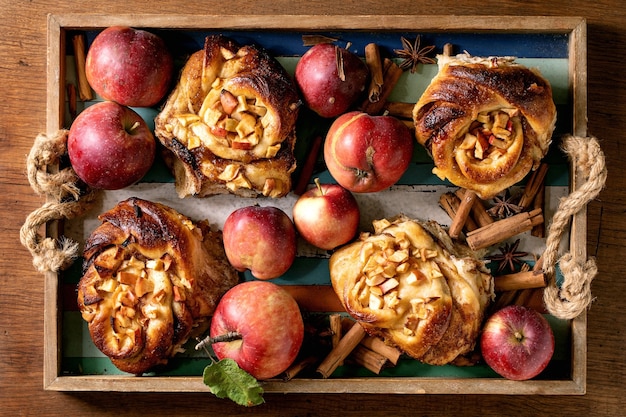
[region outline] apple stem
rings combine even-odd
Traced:
[[[521,342],[524,338],[524,337],[522,333],[518,331],[516,331],[514,335],[514,337],[515,337],[517,341]]]
[[[208,345],[211,345],[215,343],[224,342],[229,342],[242,339],[241,333],[237,332],[229,332],[224,334],[213,337],[208,336],[200,341],[195,347],[196,350],[199,350],[203,348]]]
[[[323,189],[319,180],[319,178],[315,178],[314,181],[320,193],[320,195],[324,195],[324,193]]]
[[[129,133],[131,133],[140,126],[140,122],[139,121],[135,121],[135,123],[126,131]]]

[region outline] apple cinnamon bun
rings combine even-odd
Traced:
[[[170,163],[175,176],[177,192],[181,198],[190,195],[201,197],[214,194],[229,193],[246,196],[263,195],[273,197],[282,197],[291,190],[291,174],[296,166],[294,154],[296,120],[301,102],[294,82],[279,62],[264,51],[253,46],[240,46],[223,36],[208,36],[204,48],[191,55],[182,70],[179,81],[155,121],[155,134],[168,151],[166,161]]]
[[[471,351],[474,347],[484,315],[485,309],[494,297],[493,279],[483,262],[474,256],[468,247],[452,241],[444,229],[435,222],[422,222],[401,216],[392,220],[383,219],[374,221],[374,233],[363,233],[358,240],[337,250],[331,257],[329,266],[332,285],[347,312],[358,321],[369,334],[379,336],[412,357],[426,363],[440,365],[452,362],[458,357]]]
[[[213,313],[220,297],[240,280],[238,274],[228,262],[223,248],[221,232],[212,230],[206,222],[195,223],[171,208],[161,204],[131,197],[98,217],[103,223],[93,231],[86,242],[84,252],[83,274],[78,285],[78,306],[83,318],[87,322],[92,341],[120,370],[134,374],[143,374],[158,365],[165,364],[171,356],[179,352],[194,330],[208,325],[208,319]]]
[[[434,174],[460,187],[474,191],[482,199],[490,198],[523,179],[531,170],[536,169],[548,150],[556,120],[556,110],[549,82],[536,70],[522,66],[509,57],[499,57],[481,58],[459,55],[452,57],[440,55],[438,59],[439,70],[413,109],[413,115],[417,141],[429,151],[435,163]]]

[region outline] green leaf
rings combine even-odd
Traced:
[[[205,367],[203,374],[203,381],[218,398],[228,398],[240,405],[247,406],[253,406],[265,403],[262,395],[264,391],[257,380],[247,372],[240,368],[234,360],[226,358],[217,362],[213,362]]]

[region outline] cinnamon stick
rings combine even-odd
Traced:
[[[87,80],[85,70],[86,53],[85,42],[85,35],[81,33],[82,34],[77,34],[72,37],[72,41],[74,50],[74,56],[79,96],[81,100],[86,101],[93,99],[93,92]]]
[[[350,354],[350,358],[354,360],[356,364],[364,367],[376,374],[380,373],[387,363],[387,358],[380,354],[373,351],[362,345],[358,345]]]
[[[547,312],[543,298],[544,288],[533,288],[529,289],[509,291],[501,293],[497,298],[495,303],[489,309],[494,312],[508,305],[521,305],[533,308],[541,313],[545,313]]]
[[[449,192],[441,195],[439,201],[439,205],[444,209],[451,219],[454,219],[458,210],[460,203],[460,198],[454,193]],[[471,231],[475,230],[479,227],[470,215],[467,219],[465,225],[466,231]]]
[[[337,346],[333,348],[327,356],[323,360],[317,368],[317,372],[321,374],[324,378],[328,378],[336,369],[339,365],[356,347],[366,335],[365,331],[359,323],[355,322],[348,332],[342,337]]]
[[[315,136],[311,145],[309,152],[302,168],[295,187],[293,192],[297,195],[302,195],[306,190],[311,178],[314,171],[315,167],[320,151],[324,139],[320,136]]]
[[[532,203],[538,193],[545,182],[545,178],[548,170],[548,165],[543,161],[538,168],[532,173],[530,178],[525,187],[522,195],[518,204],[522,211],[527,209]]]
[[[338,314],[331,314],[329,317],[329,326],[332,333],[331,340],[331,345],[333,349],[338,345],[343,333],[342,324],[342,317]],[[340,362],[339,361],[338,366],[340,366],[344,363]]]
[[[529,307],[543,314],[548,313],[545,303],[543,300],[544,288],[535,288],[533,289],[527,289],[518,291],[519,294],[515,300],[515,304],[524,306]]]
[[[487,226],[495,221],[487,211],[481,199],[476,198],[471,208],[471,217],[476,223],[480,227]],[[454,192],[461,200],[466,191],[465,189],[461,188]]]
[[[328,285],[285,285],[283,287],[296,301],[301,309],[308,312],[341,312],[345,311],[341,301],[330,284]]]
[[[535,197],[533,201],[533,209],[541,209],[543,210],[545,202],[545,182],[543,182]],[[543,238],[545,237],[545,223],[541,223],[541,224],[534,226],[531,231],[531,235],[536,237]]]
[[[413,120],[401,119],[399,119],[402,123],[406,125],[410,130],[414,130],[415,128],[415,126]]]
[[[396,365],[402,353],[399,349],[385,343],[381,338],[374,336],[366,335],[359,344],[385,357],[388,361],[394,365]],[[345,317],[341,322],[343,329],[349,329],[354,324],[354,320]]]
[[[378,102],[373,103],[368,99],[366,99],[359,109],[364,112],[373,115],[380,114],[383,109],[387,99],[395,87],[403,71],[397,64],[388,58],[383,59],[383,83]]]
[[[519,291],[515,290],[510,290],[508,291],[502,291],[498,293],[494,303],[489,306],[489,311],[488,315],[490,315],[494,312],[497,311],[506,306],[514,304],[514,303]]]
[[[384,107],[384,109],[388,115],[393,116],[397,118],[404,119],[412,119],[413,117],[412,113],[415,106],[415,103],[397,102],[387,102]]]
[[[524,271],[495,277],[494,283],[496,291],[503,291],[518,290],[534,288],[541,288],[547,286],[545,275],[540,271]]]
[[[471,211],[472,207],[477,196],[473,191],[466,190],[463,196],[460,200],[460,204],[454,217],[452,223],[449,228],[448,234],[454,239],[457,239],[466,223]]]
[[[542,271],[543,269],[544,258],[543,257],[539,257],[539,258],[535,263],[532,270],[535,271]]]
[[[503,291],[499,290],[495,303],[490,306],[490,311],[494,312],[508,305],[522,305],[533,308],[540,312],[545,313],[546,309],[545,305],[543,302],[543,294],[545,286],[540,286],[542,287],[507,290]],[[535,263],[531,271],[540,276],[545,277],[543,273],[543,259],[541,256]]]
[[[543,214],[541,209],[536,209],[529,212],[523,212],[518,214],[492,223],[488,225],[467,233],[466,240],[472,250],[476,250],[490,246],[503,241],[511,237],[530,230],[535,226],[544,222]]]
[[[329,317],[329,325],[331,332],[332,330],[332,335],[331,339],[332,347],[335,348],[338,344],[342,336],[342,317],[338,314],[330,314]]]
[[[288,381],[292,379],[296,376],[302,371],[312,365],[318,361],[318,357],[311,355],[293,363],[283,374],[283,380]]]
[[[380,96],[384,82],[382,62],[378,45],[374,43],[370,43],[365,46],[365,60],[370,72],[370,83],[368,93],[368,100],[373,103],[380,101]]]
[[[73,83],[68,83],[67,86],[68,107],[69,109],[70,118],[72,121],[76,118],[77,114],[77,104],[76,89]]]
[[[394,365],[396,365],[401,355],[401,351],[394,347],[386,344],[383,340],[378,337],[371,336],[367,336],[361,341],[360,345],[366,347],[374,352],[383,356],[391,363]]]

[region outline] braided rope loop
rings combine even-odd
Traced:
[[[584,137],[566,136],[563,143],[563,150],[582,173],[585,181],[579,188],[560,200],[559,205],[550,225],[546,242],[546,248],[543,254],[544,272],[548,280],[548,286],[544,292],[544,299],[548,312],[556,317],[564,319],[573,319],[583,312],[592,302],[591,287],[591,282],[597,274],[595,259],[591,258],[582,261],[577,259],[569,252],[564,254],[557,260],[562,235],[566,231],[573,216],[585,208],[587,204],[595,198],[605,186],[607,175],[604,155],[596,138]],[[557,261],[563,276],[563,281],[560,286],[556,284],[555,272]]]
[[[33,264],[38,271],[44,273],[48,271],[56,272],[69,266],[78,255],[78,243],[64,237],[57,240],[50,238],[43,239],[38,232],[41,226],[51,221],[74,218],[83,214],[91,207],[96,198],[96,193],[83,184],[71,167],[63,168],[54,173],[48,172],[48,166],[58,166],[67,149],[67,138],[69,131],[61,130],[51,137],[43,134],[37,136],[27,159],[27,177],[32,188],[38,195],[45,196],[48,201],[28,215],[20,230],[20,241],[30,252],[33,258]]]

